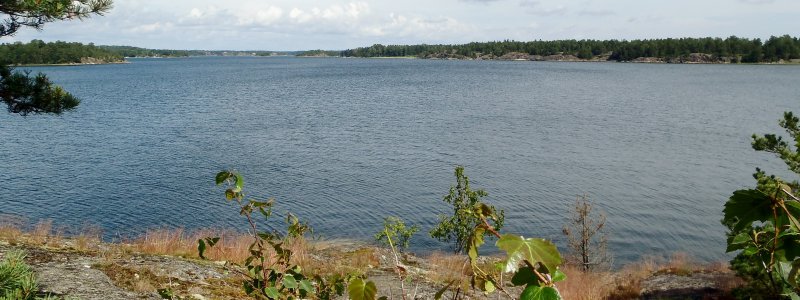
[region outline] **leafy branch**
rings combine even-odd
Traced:
[[[723,223],[729,228],[727,252],[740,251],[736,258],[732,261],[732,267],[740,275],[750,279],[750,285],[745,293],[752,294],[762,294],[774,297],[800,297],[800,285],[797,277],[800,267],[800,206],[797,195],[799,185],[797,181],[787,182],[774,175],[767,176],[760,168],[754,174],[757,184],[755,189],[741,190],[735,191],[725,205]],[[773,134],[753,135],[752,146],[754,150],[772,153],[784,161],[788,169],[800,175],[800,131],[797,118],[790,112],[786,112],[779,125],[785,129],[794,140],[794,148],[780,136]],[[758,263],[760,270],[754,270],[741,264],[753,261]]]

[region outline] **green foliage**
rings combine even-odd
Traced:
[[[531,238],[525,239],[524,237],[510,234],[505,234],[497,241],[496,246],[507,253],[507,259],[504,268],[504,272],[516,272],[520,264],[524,261],[532,263],[538,262],[551,273],[557,271],[557,266],[562,263],[561,257],[555,245],[550,242],[543,239]]]
[[[384,226],[383,230],[375,235],[376,241],[383,243],[389,246],[395,259],[395,271],[400,282],[401,292],[401,299],[405,300],[407,297],[405,286],[405,281],[410,278],[406,268],[400,261],[397,248],[408,248],[410,238],[418,231],[418,227],[415,225],[408,229],[402,219],[395,217],[387,217],[384,221]]]
[[[96,46],[99,48],[123,57],[186,57],[190,55],[190,51],[184,50],[149,49],[137,47],[127,46]]]
[[[483,190],[473,191],[469,188],[469,180],[463,173],[463,168],[459,166],[456,170],[457,185],[451,188],[449,195],[444,200],[454,206],[454,216],[450,218],[442,217],[439,226],[431,233],[431,237],[442,236],[458,238],[458,249],[467,253],[472,271],[471,282],[472,288],[489,294],[498,290],[509,297],[514,298],[495,276],[481,268],[479,262],[479,249],[484,244],[486,235],[497,237],[496,247],[506,253],[506,258],[498,267],[502,272],[511,273],[513,286],[526,286],[519,299],[561,299],[560,295],[555,287],[555,283],[567,277],[557,269],[562,263],[562,258],[555,245],[546,240],[499,233],[498,229],[502,224],[502,210],[499,215],[495,208],[482,202],[480,197],[487,195]],[[451,284],[438,292],[436,298],[441,298],[442,294]]]
[[[362,276],[338,275],[326,278],[318,276],[310,277],[303,273],[300,267],[291,264],[292,252],[287,246],[294,239],[300,239],[311,228],[290,213],[286,218],[287,228],[284,234],[274,229],[264,231],[256,224],[268,224],[275,200],[261,201],[246,198],[243,192],[244,181],[242,176],[232,171],[224,171],[217,174],[215,180],[218,185],[226,184],[225,196],[228,202],[235,201],[239,206],[241,215],[247,218],[254,241],[249,247],[251,255],[244,263],[246,281],[243,288],[248,295],[260,299],[333,299],[344,294],[346,281],[348,297],[355,300],[380,300],[376,285]],[[513,298],[496,277],[480,268],[478,249],[483,245],[485,234],[498,238],[496,246],[508,256],[497,268],[511,274],[513,286],[525,286],[518,299],[562,299],[554,284],[567,278],[558,268],[562,263],[562,258],[555,245],[546,240],[507,234],[501,235],[497,230],[502,224],[502,210],[499,214],[495,208],[482,202],[480,198],[486,194],[483,190],[471,191],[467,177],[463,175],[463,168],[459,167],[455,171],[457,183],[444,200],[453,205],[456,216],[441,219],[462,226],[473,226],[465,230],[462,250],[467,252],[473,272],[471,279],[472,287],[488,294],[498,290]],[[395,256],[396,268],[403,293],[401,298],[406,299],[404,284],[409,275],[397,256],[396,243],[406,247],[411,236],[419,229],[415,226],[408,228],[401,219],[388,216],[385,220],[383,231],[375,235],[376,240],[388,243]],[[217,243],[219,238],[206,238],[198,240],[198,251],[204,259],[204,252]],[[454,286],[452,282],[436,293],[435,298],[440,299],[445,291]],[[255,222],[252,216],[255,211],[264,217],[265,222]],[[275,257],[274,261],[268,261],[267,257]]]
[[[274,200],[262,201],[246,198],[243,192],[244,182],[242,175],[232,171],[224,171],[217,174],[215,178],[217,185],[226,184],[225,196],[227,201],[237,203],[240,209],[240,214],[246,218],[250,226],[253,242],[249,247],[250,255],[244,262],[244,267],[247,271],[242,274],[246,279],[243,288],[248,295],[260,299],[304,299],[308,298],[331,299],[343,294],[343,286],[345,279],[341,277],[325,278],[318,276],[311,278],[305,275],[300,267],[292,264],[292,251],[288,248],[293,242],[303,238],[305,233],[312,230],[308,224],[302,222],[292,214],[287,214],[286,220],[287,228],[284,234],[270,227],[270,231],[262,229],[260,225],[269,227],[269,220],[273,213]],[[218,237],[198,239],[198,250],[200,257],[204,259],[204,252],[218,242]],[[264,218],[264,222],[256,222],[252,216],[255,211]]]
[[[400,249],[408,249],[410,239],[415,233],[419,231],[419,227],[415,225],[409,228],[405,224],[401,218],[391,216],[384,219],[384,227],[382,231],[374,235],[376,241],[394,249],[396,245]]]
[[[121,62],[125,59],[117,53],[96,46],[92,44],[85,45],[81,43],[59,41],[46,43],[40,40],[33,40],[27,44],[19,42],[0,45],[0,62],[5,64],[22,65],[47,64],[74,64],[86,62],[88,58],[101,62]]]
[[[503,272],[510,273],[512,278],[511,283],[515,286],[526,286],[518,299],[534,299],[538,300],[551,299],[561,299],[560,295],[555,287],[555,283],[566,279],[566,275],[557,269],[562,263],[562,258],[555,245],[543,239],[531,238],[508,234],[501,234],[487,221],[487,213],[493,213],[492,209],[485,204],[479,202],[473,208],[473,214],[482,221],[474,228],[469,244],[468,255],[473,272],[471,283],[473,287],[488,294],[498,290],[512,297],[494,276],[480,268],[478,262],[478,249],[483,243],[483,237],[485,233],[489,233],[497,237],[496,247],[506,252],[506,259],[499,266]]]
[[[519,300],[560,300],[561,298],[560,294],[556,288],[550,287],[543,287],[531,285],[525,288],[521,294]]]
[[[727,60],[734,63],[743,62],[770,62],[800,58],[800,39],[787,35],[778,37],[773,36],[764,43],[759,39],[749,39],[733,36],[726,38],[680,38],[633,40],[574,40],[530,41],[526,42],[509,40],[450,45],[383,45],[379,44],[341,51],[340,55],[344,57],[396,57],[409,56],[426,57],[444,54],[450,57],[475,58],[484,55],[502,56],[513,52],[544,56],[560,54],[574,55],[582,59],[590,59],[598,55],[609,54],[608,60],[628,61],[641,57],[657,57],[672,61],[683,61],[692,53],[702,53],[711,55],[713,59],[720,61]]]
[[[480,216],[475,213],[474,209],[476,205],[486,209],[482,213],[483,216],[493,222],[492,226],[498,230],[503,227],[504,213],[501,209],[499,212],[492,206],[484,205],[478,205],[483,197],[488,195],[485,191],[481,189],[473,191],[470,187],[469,178],[464,175],[464,169],[461,165],[455,168],[456,185],[451,187],[449,193],[442,200],[453,206],[453,213],[451,216],[439,215],[439,222],[429,233],[431,237],[446,242],[453,242],[452,249],[455,253],[462,253],[467,252],[470,248],[471,239],[475,239],[473,230],[483,221]],[[489,235],[489,232],[484,232],[483,235]]]
[[[797,181],[787,182],[774,175],[768,175],[758,168],[754,176],[757,182],[755,189],[735,191],[725,205],[722,223],[729,228],[727,252],[740,251],[731,262],[731,268],[741,277],[748,281],[748,285],[736,292],[743,297],[761,296],[767,298],[791,297],[797,299],[800,288],[797,275],[800,268],[800,203],[797,196],[800,185]],[[783,160],[791,171],[800,175],[800,156],[797,149],[800,145],[800,130],[798,130],[798,119],[790,112],[786,112],[783,119],[778,123],[793,137],[795,149],[781,137],[773,134],[761,136],[753,135],[752,145],[755,150],[772,153]]]
[[[790,170],[800,175],[800,128],[798,124],[800,121],[792,112],[784,112],[784,119],[779,121],[779,125],[784,128],[793,140],[795,149],[793,150],[789,142],[784,141],[782,137],[772,134],[767,134],[763,136],[759,136],[753,135],[753,148],[758,151],[763,151],[773,153],[784,161]]]
[[[168,288],[158,289],[157,292],[162,299],[174,299],[175,297],[174,291],[171,288],[167,287]]]
[[[38,286],[32,270],[24,261],[25,253],[21,251],[8,251],[1,263],[0,261],[0,300],[28,300],[37,299]]]
[[[295,56],[306,57],[337,57],[341,54],[340,53],[339,51],[319,50],[310,50],[299,53]]]
[[[0,99],[8,105],[8,112],[24,115],[32,113],[48,113],[59,114],[65,111],[74,109],[81,101],[58,86],[53,85],[46,76],[41,73],[33,77],[27,72],[14,72],[9,68],[4,66],[0,66]]]
[[[361,278],[354,278],[349,282],[348,287],[348,294],[351,300],[375,300],[377,295],[377,288],[374,282],[370,281],[366,281]]]
[[[0,98],[8,107],[9,112],[24,115],[31,113],[50,113],[57,114],[75,108],[80,101],[60,87],[52,85],[45,75],[41,74],[31,78],[28,73],[15,72],[5,64],[20,64],[17,58],[3,56],[4,52],[0,54]],[[4,16],[0,24],[0,37],[14,35],[21,27],[31,27],[39,30],[46,23],[58,20],[81,19],[96,14],[101,15],[111,9],[112,0],[13,0],[0,3],[0,15]],[[30,43],[38,47],[45,43],[39,41]]]

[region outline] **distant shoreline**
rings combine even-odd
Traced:
[[[544,60],[526,59],[502,59],[498,58],[486,59],[462,58],[427,58],[411,56],[395,57],[391,56],[369,57],[354,57],[332,56],[296,56],[300,58],[334,58],[357,59],[408,59],[431,60],[471,61],[505,61],[528,62],[565,62],[588,63],[615,63],[638,64],[683,64],[690,65],[694,64],[701,65],[800,65],[800,61],[769,62],[747,63],[741,62],[737,63],[713,61],[707,62],[671,62],[663,59],[655,60],[643,60],[621,61],[609,60],[587,59],[554,60],[542,59]]]
[[[505,61],[528,62],[565,62],[588,63],[617,63],[640,64],[683,64],[690,65],[694,64],[699,65],[800,65],[800,60],[796,60],[779,62],[737,63],[713,61],[700,61],[696,62],[690,61],[679,62],[662,59],[652,58],[643,58],[630,61],[623,61],[592,59],[552,59],[506,58],[455,58],[451,57],[443,58],[434,57],[398,56],[358,57],[330,56],[299,56],[281,55],[279,56],[246,56],[249,57],[283,57],[306,58],[329,58],[352,59],[375,59],[379,60],[390,59],[413,60],[440,60],[463,61]],[[245,57],[243,56],[233,56],[212,55],[208,56],[165,57],[126,57],[126,60],[117,62],[68,63],[52,64],[25,64],[9,65],[13,67],[64,67],[94,65],[129,64],[132,63],[128,58],[139,59],[155,59],[186,58],[209,57]]]
[[[122,64],[129,64],[132,62],[126,61],[122,61],[118,62],[114,62],[92,63],[71,63],[49,64],[22,64],[11,65],[9,66],[16,67],[63,67],[78,66],[95,65],[99,65]]]

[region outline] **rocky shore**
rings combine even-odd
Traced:
[[[571,54],[557,54],[544,56],[540,55],[532,55],[525,53],[515,52],[511,52],[501,56],[497,56],[490,54],[480,55],[476,57],[471,57],[462,55],[455,53],[437,53],[425,55],[419,58],[428,59],[453,60],[488,60],[511,61],[541,61],[564,62],[617,62],[608,60],[612,53],[607,53],[595,56],[589,59],[581,58]],[[641,57],[628,61],[622,62],[637,63],[657,63],[680,64],[727,64],[736,63],[738,58],[730,57],[716,57],[710,54],[700,53],[690,53],[690,54],[674,58],[652,57]],[[800,60],[793,60],[787,61],[781,60],[773,64],[795,64],[800,63]]]
[[[42,295],[49,295],[55,299],[98,299],[169,299],[171,294],[172,299],[247,299],[241,288],[242,279],[240,267],[224,261],[207,261],[188,256],[160,255],[140,253],[123,244],[93,243],[87,246],[84,241],[67,238],[37,243],[30,239],[0,240],[0,260],[11,250],[23,250],[27,255],[26,262],[33,268]],[[731,283],[737,281],[730,272],[707,270],[688,270],[672,267],[657,270],[648,268],[632,271],[619,271],[587,275],[573,269],[559,288],[566,299],[732,299],[729,294]],[[378,286],[379,294],[398,299],[402,292],[400,281],[395,273],[393,254],[387,249],[356,242],[338,241],[320,243],[311,247],[307,254],[310,261],[343,262],[351,267],[359,268]],[[411,279],[405,283],[405,291],[410,299],[431,299],[451,278],[466,278],[461,268],[463,260],[460,256],[422,258],[404,254],[402,261]],[[460,299],[498,299],[496,293],[489,296],[468,289],[468,281],[464,281],[464,290],[457,290]],[[457,291],[448,291],[443,299],[451,299]],[[511,294],[520,292],[509,287]]]

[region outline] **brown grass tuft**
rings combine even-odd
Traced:
[[[52,229],[52,220],[43,220],[38,222],[35,226],[33,230],[30,234],[31,239],[29,240],[33,243],[39,245],[44,245],[47,241],[51,233]]]
[[[567,280],[557,283],[560,293],[564,299],[586,300],[603,299],[609,295],[614,291],[614,276],[608,272],[597,272],[591,271],[583,273],[580,267],[572,266],[567,265],[562,270],[567,276]]]
[[[378,267],[380,264],[379,255],[374,248],[368,247],[363,247],[350,251],[344,251],[334,250],[338,247],[336,241],[324,241],[310,244],[305,251],[318,255],[316,259],[310,258],[300,266],[314,274],[323,276],[336,275],[343,275],[351,273],[360,274],[366,274],[367,270]]]
[[[215,246],[208,248],[205,253],[207,259],[219,261],[228,261],[240,264],[244,262],[246,258],[250,256],[249,248],[253,241],[253,237],[247,234],[226,231],[205,229],[192,232],[188,232],[183,229],[151,229],[141,236],[128,243],[131,251],[148,254],[176,256],[198,258],[198,240],[208,237],[219,237],[220,239]],[[305,268],[315,264],[309,250],[312,246],[304,239],[293,239],[286,242],[283,246],[292,252],[292,264]],[[268,253],[270,259],[274,261],[274,253]]]
[[[436,252],[427,257],[430,268],[429,279],[436,283],[445,284],[454,283],[453,286],[459,286],[463,288],[469,288],[470,278],[472,271],[468,259],[462,255],[458,255]]]
[[[130,242],[131,250],[148,254],[181,256],[184,257],[198,257],[197,247],[199,239],[210,237],[220,237],[219,243],[207,250],[206,255],[207,259],[229,261],[239,263],[243,262],[249,255],[248,247],[252,242],[252,237],[245,234],[240,234],[217,230],[200,230],[189,233],[181,228],[176,229],[158,229],[148,230],[146,233]]]
[[[19,243],[23,233],[22,227],[25,222],[23,218],[17,216],[4,214],[0,214],[0,239],[7,241],[12,245]]]
[[[700,271],[702,268],[691,259],[689,257],[687,253],[683,252],[675,252],[667,261],[667,262],[661,265],[656,273],[659,274],[672,274],[682,276],[689,276],[694,273]]]
[[[84,225],[80,232],[74,239],[74,245],[76,250],[81,251],[87,251],[98,250],[99,245],[102,241],[102,230],[99,226],[89,225]]]

